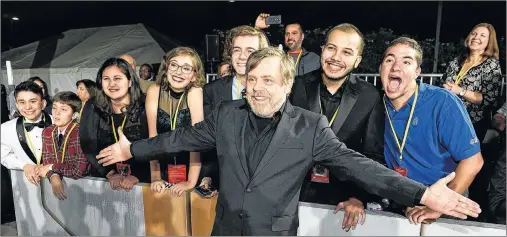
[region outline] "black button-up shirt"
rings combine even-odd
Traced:
[[[244,145],[245,153],[250,176],[254,176],[253,175],[255,171],[270,143],[274,134],[275,134],[276,128],[280,120],[285,107],[285,103],[281,108],[280,111],[276,112],[272,118],[262,118],[255,115],[253,111],[249,107],[249,113],[244,136],[245,141]]]
[[[324,84],[322,80],[321,79],[320,86],[320,101],[322,110],[322,114],[324,114],[327,118],[330,123],[334,114],[340,105],[341,101],[348,78],[345,81],[341,86],[336,92],[335,94],[331,94],[328,90],[326,85]]]

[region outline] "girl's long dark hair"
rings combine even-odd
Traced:
[[[110,58],[103,63],[99,70],[97,74],[96,82],[98,91],[97,92],[95,100],[96,107],[101,110],[102,113],[108,116],[112,114],[112,105],[111,100],[105,93],[102,87],[102,77],[104,70],[112,66],[117,66],[120,70],[127,78],[131,83],[131,87],[127,90],[130,98],[129,105],[122,109],[123,112],[131,115],[131,121],[136,121],[140,111],[142,103],[142,94],[139,83],[139,79],[135,72],[128,63],[128,62],[120,58]]]
[[[76,82],[76,87],[78,87],[81,83],[84,85],[88,92],[90,97],[89,98],[90,101],[94,101],[97,94],[98,89],[96,83],[93,81],[89,79],[83,79]]]

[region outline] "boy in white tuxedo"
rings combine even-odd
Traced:
[[[42,142],[42,131],[53,123],[50,115],[43,111],[47,103],[43,96],[43,91],[35,82],[26,81],[21,83],[15,88],[14,93],[16,101],[16,107],[21,116],[4,123],[1,126],[1,164],[10,169],[16,169],[23,170],[28,181],[36,185],[40,183],[40,178],[36,171],[36,166],[41,164]]]

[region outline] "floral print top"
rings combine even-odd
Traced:
[[[474,104],[461,97],[473,123],[475,123],[483,119],[485,115],[484,112],[485,105],[490,107],[495,106],[496,100],[499,95],[502,77],[501,68],[498,60],[492,57],[489,57],[480,64],[470,69],[463,77],[460,81],[458,86],[469,91],[482,93],[483,99],[482,104]],[[457,75],[461,69],[461,65],[459,63],[459,57],[451,61],[445,73],[442,78],[443,83],[450,82],[455,83]]]

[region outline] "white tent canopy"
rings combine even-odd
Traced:
[[[75,82],[82,79],[95,80],[97,72],[103,62],[112,57],[117,57],[122,54],[128,54],[135,58],[138,67],[144,63],[155,64],[159,63],[166,52],[173,48],[181,45],[178,41],[169,38],[142,24],[126,25],[69,30],[56,36],[13,49],[2,53],[2,84],[8,84],[5,62],[11,61],[14,83],[16,85],[30,77],[37,76],[45,80],[52,96],[59,91],[76,91]]]

